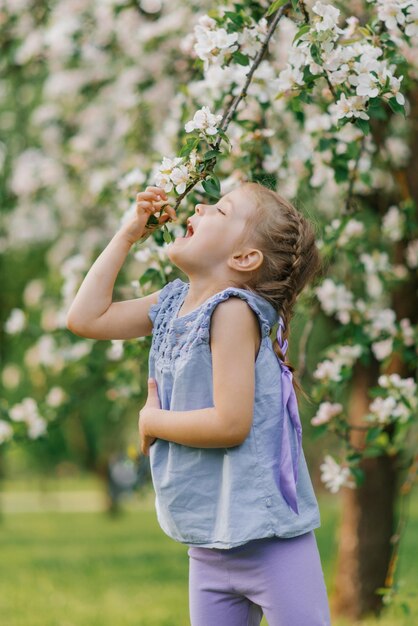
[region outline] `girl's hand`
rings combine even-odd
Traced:
[[[149,424],[152,417],[152,410],[161,409],[157,388],[157,384],[155,379],[148,378],[148,396],[144,406],[139,413],[139,429],[141,450],[142,454],[149,456],[149,447],[155,442],[156,438],[149,435]]]
[[[149,235],[159,224],[163,224],[171,219],[177,220],[176,211],[167,202],[167,196],[163,189],[153,186],[148,186],[145,191],[138,193],[136,197],[136,213],[132,218],[123,224],[120,230],[129,242],[133,244],[144,236]],[[146,226],[148,220],[151,215],[162,210],[164,204],[164,210],[168,212],[160,215],[156,220],[155,225],[151,228]]]

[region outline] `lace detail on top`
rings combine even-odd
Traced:
[[[186,356],[192,348],[196,347],[200,344],[209,344],[211,316],[216,306],[231,296],[237,296],[246,301],[258,317],[262,338],[268,336],[272,327],[276,320],[274,309],[267,301],[253,293],[244,289],[229,287],[209,298],[199,306],[185,315],[176,317],[186,296],[189,284],[178,278],[166,285],[161,292],[157,303],[150,307],[150,317],[154,323],[153,331],[152,352],[157,355],[160,362],[170,366],[180,355]],[[275,318],[269,320],[268,316]],[[263,310],[267,308],[268,313]]]
[[[167,283],[162,289],[159,294],[158,298],[157,303],[151,305],[148,314],[153,324],[155,324],[155,319],[160,310],[163,303],[173,295],[177,295],[182,292],[185,283],[178,278],[174,280]],[[171,299],[171,304],[174,304],[176,298]]]

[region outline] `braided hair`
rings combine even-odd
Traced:
[[[245,226],[241,243],[258,246],[263,254],[263,261],[259,268],[248,275],[241,283],[242,287],[254,292],[263,297],[274,306],[284,321],[283,341],[288,338],[293,310],[298,296],[305,286],[319,276],[323,269],[320,255],[315,240],[315,231],[311,223],[288,201],[271,189],[259,183],[249,181],[241,184],[241,188],[251,193],[255,200],[255,209],[249,217]],[[295,369],[282,352],[276,337],[273,342],[273,349],[276,354],[294,374]],[[307,395],[294,375],[294,386],[308,399]]]

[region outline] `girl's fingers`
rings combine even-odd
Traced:
[[[152,191],[153,190],[148,190],[146,191],[137,193],[136,198],[137,200],[144,199],[155,199],[155,201],[166,201],[167,197],[166,193],[162,190]]]

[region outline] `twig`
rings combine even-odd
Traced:
[[[274,16],[271,22],[265,39],[254,60],[249,72],[248,72],[246,81],[242,90],[227,107],[224,113],[221,121],[219,127],[222,131],[226,130],[240,102],[246,95],[246,91],[256,70],[260,63],[276,27],[286,10],[292,5],[289,1],[279,9]],[[213,170],[216,162],[216,157],[210,160],[206,169],[195,179],[188,184],[184,192],[177,197],[173,208],[176,210],[185,196],[194,188],[199,181],[206,178],[207,173]],[[138,240],[142,243],[156,230],[162,226],[156,224],[154,228],[152,224],[148,233],[143,237]],[[223,137],[219,136],[214,144],[209,144],[212,149],[217,149]],[[163,209],[165,205],[161,205],[160,209]]]
[[[248,72],[246,81],[241,91],[234,99],[225,112],[220,124],[220,129],[224,131],[226,130],[240,102],[247,94],[247,89],[251,81],[253,74],[259,65],[266,50],[269,42],[278,24],[284,13],[290,6],[290,2],[282,6],[276,13],[270,25],[265,39],[254,60],[249,72]],[[215,142],[215,146],[218,147],[222,137],[218,137],[217,141]]]

